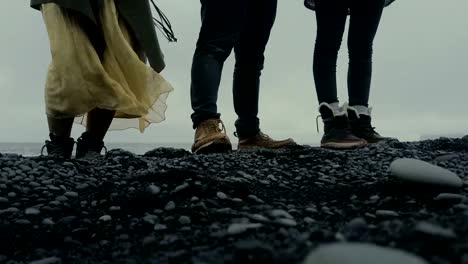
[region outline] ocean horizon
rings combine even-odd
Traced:
[[[167,148],[184,149],[190,151],[191,149],[192,142],[160,142],[138,143],[110,142],[105,144],[108,151],[114,149],[123,149],[139,155],[145,154],[147,152],[156,148]],[[0,153],[7,154],[16,154],[24,156],[37,156],[41,155],[41,150],[44,145],[42,142],[0,142]],[[455,138],[460,138],[464,135],[460,133],[453,133],[451,134],[426,134],[422,135],[415,141],[430,140],[438,139],[442,137]],[[318,141],[313,143],[300,143],[298,144],[313,146],[319,146]],[[234,150],[236,147],[236,142],[232,142]]]
[[[192,142],[182,143],[181,142],[175,143],[127,143],[111,142],[105,144],[108,151],[114,149],[123,149],[139,155],[141,155],[153,149],[165,147],[171,148],[190,150]],[[7,143],[0,143],[0,153],[7,154],[16,154],[24,156],[37,156],[41,155],[41,150],[45,143],[35,142],[9,142]]]

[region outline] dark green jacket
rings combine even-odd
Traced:
[[[149,0],[114,0],[119,13],[127,21],[140,44],[144,50],[150,65],[155,71],[160,72],[165,68],[164,57],[160,47],[153,21]],[[89,17],[92,21],[96,22],[92,7],[91,1],[103,1],[101,0],[31,0],[31,7],[39,10],[41,5],[47,3],[55,3],[64,8],[75,10]]]

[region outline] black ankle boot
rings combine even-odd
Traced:
[[[321,141],[321,147],[325,148],[340,149],[347,149],[359,147],[363,146],[367,144],[367,142],[353,134],[349,125],[348,118],[345,112],[336,104],[330,104],[322,103],[319,108],[319,111],[324,124],[324,134]]]
[[[41,150],[41,155],[42,155],[45,148],[47,151],[47,156],[64,159],[69,159],[71,158],[73,149],[75,142],[73,138],[69,138],[61,137],[57,136],[50,132],[49,136],[50,140],[46,140],[44,145]]]
[[[350,106],[347,109],[350,126],[353,134],[359,137],[365,139],[369,143],[375,143],[390,139],[387,137],[382,137],[379,133],[375,131],[375,127],[372,126],[371,121],[372,121],[371,114],[371,109],[367,108],[368,107],[358,106],[364,110],[360,112],[357,107]]]
[[[83,157],[88,156],[92,155],[94,157],[100,156],[103,149],[107,151],[102,140],[99,140],[94,137],[87,132],[84,132],[81,136],[77,141],[76,156],[76,158],[85,158]]]

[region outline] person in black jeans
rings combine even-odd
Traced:
[[[319,111],[324,123],[324,135],[321,141],[321,146],[328,148],[350,148],[362,146],[368,143],[375,143],[385,139],[376,132],[371,124],[371,109],[368,104],[371,84],[373,43],[377,31],[384,7],[394,1],[392,0],[305,0],[306,6],[316,11],[317,29],[317,34],[314,55],[313,72],[319,104]],[[348,14],[350,18],[348,41],[349,58],[348,87],[349,104],[340,107],[337,92],[336,73],[337,57],[341,44]]]
[[[192,116],[193,126],[196,130],[194,143],[191,150],[195,153],[203,153],[226,152],[233,149],[217,109],[217,102],[219,86],[224,63],[233,49],[236,61],[234,72],[233,90],[234,106],[238,118],[235,123],[236,131],[235,135],[239,137],[238,149],[243,149],[256,147],[267,148],[279,148],[295,143],[292,139],[276,141],[261,132],[258,116],[258,110],[260,78],[264,63],[264,53],[276,15],[277,5],[277,0],[258,0],[254,1],[244,0],[201,0],[201,12],[202,24],[193,60],[191,75],[191,101],[193,112]]]

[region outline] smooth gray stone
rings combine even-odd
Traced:
[[[113,220],[111,219],[113,218],[109,215],[104,215],[100,217],[99,220],[105,222]]]
[[[70,192],[66,192],[64,195],[65,197],[76,198],[79,196],[77,192],[76,192],[68,191]]]
[[[303,264],[377,264],[394,264],[398,263],[413,264],[428,264],[423,259],[410,253],[400,250],[382,247],[371,244],[363,243],[335,243],[331,244],[320,246],[309,254],[306,258]]]
[[[275,218],[281,218],[294,219],[292,215],[291,215],[287,212],[285,210],[279,209],[275,209],[270,212],[270,215]]]
[[[174,210],[176,206],[174,202],[172,201],[171,201],[167,203],[164,209],[167,211]]]
[[[45,225],[50,226],[55,224],[52,219],[48,218],[44,219],[43,218],[42,224]]]
[[[459,155],[455,154],[449,154],[441,156],[440,156],[434,159],[434,161],[438,162],[449,161],[453,159],[459,158]]]
[[[225,193],[221,192],[217,192],[217,194],[216,194],[218,198],[223,200],[228,198],[228,197]]]
[[[40,214],[40,210],[39,210],[35,208],[28,208],[25,210],[25,214],[28,215],[38,215]]]
[[[249,229],[254,229],[262,227],[263,225],[259,223],[233,223],[228,227],[227,232],[230,235],[235,235],[240,234],[245,232]]]
[[[415,183],[427,184],[444,187],[460,188],[463,184],[462,180],[454,173],[448,170],[420,160],[413,159],[407,158],[399,159],[392,162],[390,166],[390,172],[396,177],[402,180]]]
[[[148,192],[153,195],[156,195],[160,193],[161,192],[161,188],[155,185],[152,184],[148,186]]]
[[[466,197],[464,195],[449,193],[441,193],[435,197],[434,200],[443,201],[450,201],[455,203],[463,201]]]
[[[453,229],[444,228],[438,225],[433,224],[428,222],[424,221],[420,222],[416,225],[415,230],[417,232],[435,237],[447,239],[455,239],[456,235]]]
[[[57,264],[62,263],[61,259],[56,257],[48,257],[50,258],[45,258],[43,259],[30,262],[30,264]]]
[[[191,223],[191,219],[187,216],[180,216],[178,220],[180,224],[185,225],[187,225]]]
[[[397,212],[389,210],[377,210],[375,214],[376,216],[387,217],[397,217],[400,215]]]
[[[286,218],[280,218],[276,220],[276,223],[280,224],[284,226],[291,227],[293,227],[297,225],[297,222],[295,220]]]

